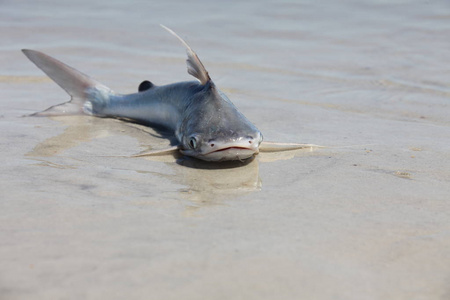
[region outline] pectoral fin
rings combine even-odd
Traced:
[[[133,157],[137,157],[152,156],[167,155],[175,153],[179,150],[179,146],[174,146],[170,147],[162,149],[155,149],[143,151],[137,154],[130,156]]]
[[[282,143],[268,142],[264,141],[260,144],[259,148],[259,152],[271,152],[286,151],[302,149],[311,148],[309,149],[318,148],[324,148],[326,147],[312,144],[286,143]]]

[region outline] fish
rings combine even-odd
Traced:
[[[263,136],[259,129],[245,117],[224,93],[215,84],[197,55],[187,43],[172,30],[162,24],[161,26],[178,39],[186,49],[187,57],[187,70],[196,80],[158,86],[147,80],[143,81],[139,86],[137,93],[127,94],[116,93],[111,89],[92,78],[52,57],[36,50],[22,49],[23,53],[39,68],[71,96],[70,101],[54,106],[32,115],[39,116],[74,115],[83,114],[99,117],[107,117],[123,119],[168,129],[176,137],[176,144],[166,149],[148,151],[134,156],[152,155],[180,151],[183,155],[206,161],[220,162],[237,160],[244,161],[252,158],[265,148],[268,152],[298,149],[315,146],[310,144],[281,143],[263,142]]]

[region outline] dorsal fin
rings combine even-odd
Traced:
[[[185,41],[180,37],[172,30],[161,24],[160,25],[160,26],[179,39],[186,48],[188,57],[187,62],[188,73],[195,77],[200,81],[202,85],[204,85],[209,81],[211,80],[208,73],[200,60],[197,55]]]

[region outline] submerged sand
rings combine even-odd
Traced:
[[[160,3],[86,1],[69,8],[54,0],[43,3],[2,2],[0,13],[2,32],[0,84],[1,129],[0,234],[0,299],[405,299],[446,299],[450,297],[450,125],[449,112],[450,52],[448,4],[444,1],[425,3],[418,1],[381,3],[374,1],[319,4],[251,1],[221,5],[205,1]],[[328,148],[262,154],[246,165],[214,165],[172,155],[149,158],[127,157],[144,150],[170,144],[152,129],[116,120],[83,116],[49,118],[21,117],[66,100],[67,96],[20,53],[21,48],[39,49],[77,68],[119,92],[134,92],[141,81],[147,79],[159,84],[190,79],[185,70],[183,47],[157,25],[162,22],[183,36],[197,52],[216,83],[263,133],[267,141],[314,143]]]

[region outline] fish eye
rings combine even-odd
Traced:
[[[192,149],[195,149],[197,146],[197,139],[195,137],[191,137],[189,141],[189,144]]]

